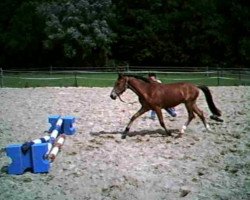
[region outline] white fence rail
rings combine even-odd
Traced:
[[[127,73],[138,74],[146,76],[149,72],[153,72],[157,73],[160,79],[164,82],[169,83],[167,82],[188,81],[198,83],[203,83],[205,79],[209,83],[214,83],[211,85],[224,85],[226,81],[228,83],[225,85],[250,85],[250,69],[246,68],[214,68],[210,69],[207,67],[199,67],[201,68],[193,67],[153,67],[145,66],[147,67],[129,66],[120,66],[115,68],[53,68],[51,67],[47,70],[35,68],[27,70],[19,70],[15,69],[11,70],[5,70],[0,67],[0,87],[13,87],[13,85],[20,83],[24,81],[27,83],[21,87],[35,87],[39,84],[31,85],[28,84],[29,81],[44,82],[55,82],[53,83],[61,82],[59,86],[68,86],[63,84],[68,81],[72,83],[71,86],[75,86],[82,85],[81,83],[88,81],[106,81],[111,83],[115,81],[117,76],[115,75],[119,72]],[[53,84],[49,85],[53,87]]]

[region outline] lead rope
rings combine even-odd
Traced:
[[[120,96],[120,95],[117,94],[117,95],[121,102],[126,103]],[[126,81],[125,90],[124,91],[128,88],[128,79],[126,79]]]
[[[118,97],[119,98],[121,102],[126,103],[123,99],[122,101],[122,99],[119,94]]]
[[[119,94],[118,97],[119,98],[121,102],[126,103],[128,102],[126,102],[124,101],[120,96]],[[126,84],[126,89],[129,88],[128,81],[127,79]],[[132,104],[137,103],[137,101],[132,102],[128,103],[128,104],[134,105]],[[130,87],[130,89],[131,89],[131,88]]]

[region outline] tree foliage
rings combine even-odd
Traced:
[[[42,63],[43,46],[42,41],[44,38],[44,32],[42,31],[44,28],[43,24],[43,20],[36,14],[36,10],[37,2],[31,1],[25,1],[21,2],[17,0],[10,1],[6,0],[2,0],[0,4],[1,13],[0,14],[1,23],[0,30],[0,48],[2,53],[0,59],[1,67],[7,65],[22,67],[30,67],[34,64]],[[36,57],[36,61],[34,63],[34,53]]]
[[[132,65],[193,66],[209,66],[213,67],[238,66],[249,67],[250,57],[250,21],[249,1],[245,0],[171,0],[167,1],[161,0],[112,0],[66,0],[25,0],[21,1],[15,0],[0,0],[0,49],[2,53],[0,57],[0,63],[2,67],[19,67],[42,66],[46,67],[50,65],[57,66],[105,66],[111,59],[118,63],[126,62]]]
[[[81,63],[84,59],[92,61],[91,57],[94,56],[98,63],[103,65],[107,62],[107,57],[110,53],[110,46],[113,40],[114,34],[110,28],[108,22],[112,19],[111,4],[111,0],[70,0],[72,1],[46,3],[39,6],[39,11],[46,19],[46,30],[47,38],[44,43],[46,47],[53,48],[54,45],[60,44],[64,51],[65,57],[76,59]]]
[[[132,64],[171,65],[181,66],[185,65],[208,66],[232,65],[237,64],[247,63],[246,56],[249,37],[249,8],[244,1],[240,2],[235,0],[228,1],[210,0],[201,1],[197,0],[184,1],[180,0],[175,1],[149,0],[126,1],[116,0],[118,20],[116,32],[118,33],[118,46],[122,46],[116,54],[116,58],[123,59]],[[245,55],[242,55],[243,51]]]

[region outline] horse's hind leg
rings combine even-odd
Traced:
[[[192,112],[194,112],[193,107],[194,102],[187,102],[189,103],[185,103],[186,108],[188,113],[188,119],[185,124],[184,124],[178,137],[180,137],[184,134],[187,127],[190,123],[195,117],[194,113]]]
[[[149,109],[144,108],[146,107],[141,107],[141,108],[138,112],[133,115],[128,124],[125,130],[122,135],[122,139],[125,139],[127,135],[127,133],[128,133],[133,122],[133,121],[143,114],[149,110]]]
[[[162,113],[160,108],[155,109],[156,112],[159,120],[160,125],[163,127],[167,135],[171,136],[171,132],[168,130],[167,129],[164,122]]]
[[[202,110],[201,111],[195,103],[193,106],[194,113],[195,112],[197,114],[202,121],[205,127],[208,131],[211,131],[210,127],[207,123]]]

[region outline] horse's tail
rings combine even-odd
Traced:
[[[198,86],[198,88],[202,90],[205,95],[208,106],[210,110],[213,114],[214,115],[210,117],[211,119],[216,118],[218,118],[218,116],[221,116],[221,112],[215,105],[213,100],[212,95],[208,87],[206,86]],[[219,121],[218,119],[217,121]]]

